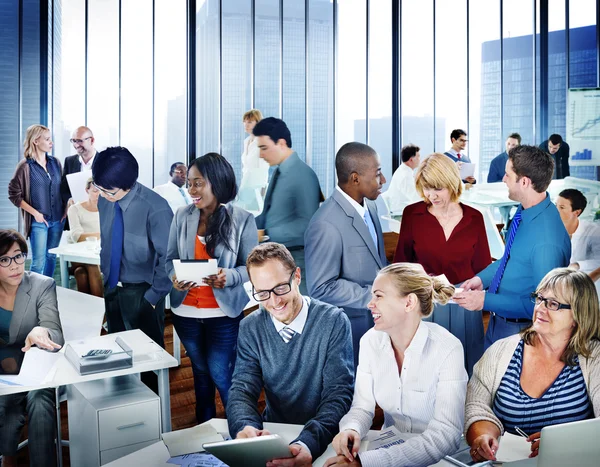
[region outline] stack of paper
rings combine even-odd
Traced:
[[[162,434],[163,441],[172,457],[193,453],[203,452],[204,450],[202,446],[204,443],[215,442],[224,440],[223,436],[216,431],[211,425],[199,425],[192,428],[165,433]]]
[[[52,379],[56,370],[55,365],[62,354],[49,352],[35,347],[27,351],[24,358],[19,375],[2,375],[0,382],[0,395],[2,392],[1,386],[38,386]]]
[[[524,437],[505,432],[505,433],[499,440],[499,448],[496,454],[497,462],[505,463],[529,458],[531,451],[531,443],[527,441]]]

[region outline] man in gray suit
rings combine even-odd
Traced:
[[[260,157],[275,169],[273,173],[266,192],[263,211],[256,219],[257,228],[265,230],[271,241],[285,245],[292,255],[297,266],[301,268],[301,276],[305,277],[304,233],[313,215],[317,210],[322,196],[318,179],[314,171],[300,159],[297,153],[293,150],[290,132],[284,121],[270,116],[258,122],[252,132],[257,138],[257,144],[260,150]],[[306,283],[300,282],[300,293],[307,295]]]
[[[355,366],[358,362],[359,341],[362,336],[373,324],[373,319],[367,305],[371,298],[371,286],[379,270],[387,264],[381,226],[375,201],[381,193],[381,189],[386,180],[381,171],[379,156],[370,146],[355,141],[342,146],[336,156],[336,168],[338,185],[330,198],[326,200],[313,217],[305,234],[307,281],[310,296],[343,309],[350,319],[352,330]]]

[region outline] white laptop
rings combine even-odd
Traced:
[[[581,467],[600,466],[600,418],[550,426],[542,428],[539,455],[535,458],[527,459],[503,464],[503,467]]]

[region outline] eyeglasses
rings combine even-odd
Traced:
[[[185,171],[177,169],[173,170],[173,173],[180,174],[184,174],[185,172]]]
[[[531,301],[538,307],[543,301],[545,306],[548,310],[557,311],[563,309],[571,309],[571,305],[567,304],[563,304],[553,299],[545,298],[539,294],[535,293],[531,293]]]
[[[0,257],[0,267],[4,267],[5,268],[10,267],[10,266],[14,260],[15,264],[20,265],[24,263],[26,259],[27,255],[26,253],[20,253],[12,257],[6,256]]]
[[[253,296],[256,301],[265,301],[269,299],[272,293],[278,296],[285,295],[291,291],[291,285],[295,271],[295,269],[290,276],[288,283],[280,284],[269,290],[265,290],[257,292],[255,290],[252,286]]]
[[[104,189],[99,186],[94,182],[92,182],[93,186],[103,193],[109,196],[115,196],[120,190],[121,192],[121,188],[113,192],[108,191]]]
[[[85,141],[92,138],[91,136],[83,139],[70,139],[69,141],[73,144],[81,144]]]

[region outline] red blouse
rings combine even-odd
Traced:
[[[435,275],[445,274],[449,281],[456,285],[472,277],[490,264],[491,259],[483,217],[480,211],[460,203],[463,210],[463,216],[446,241],[443,230],[436,217],[428,212],[426,202],[419,202],[406,207],[403,213],[399,238],[394,257],[394,262],[403,262],[420,263],[428,274]]]

